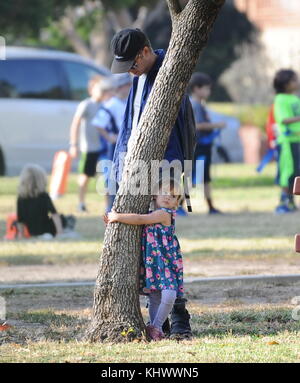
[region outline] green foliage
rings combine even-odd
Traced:
[[[64,50],[69,51],[74,51],[73,47],[69,41],[61,31],[59,27],[55,21],[51,21],[49,25],[45,30],[45,32],[47,35],[46,41],[48,45],[55,48]],[[85,15],[76,20],[75,27],[77,33],[85,42],[89,43],[89,37],[91,33],[95,27],[97,22],[99,22],[99,16],[101,16],[101,10],[97,10],[92,12],[87,15]]]
[[[1,34],[8,38],[8,42],[13,42],[15,39],[20,38],[30,44],[37,45],[41,29],[49,29],[50,38],[47,43],[61,49],[71,50],[71,46],[65,38],[60,33],[53,23],[61,17],[68,6],[73,7],[84,4],[82,0],[16,0],[12,2],[5,0],[0,0],[0,26]],[[143,5],[155,4],[157,0],[146,1],[128,0],[101,0],[105,11],[112,10],[116,10],[122,8],[130,8],[135,12]],[[87,16],[82,17],[76,26],[78,33],[87,41],[88,35],[95,26],[97,11]]]
[[[57,20],[63,13],[66,7],[69,5],[75,6],[83,2],[79,0],[42,0],[44,1],[36,0],[17,0],[13,1],[0,0],[0,28],[1,32],[4,36],[11,34],[16,37],[24,35],[31,37],[38,37],[40,30],[48,25],[50,20]]]
[[[106,10],[115,10],[123,8],[130,8],[134,9],[139,8],[144,5],[149,6],[150,6],[156,2],[158,1],[156,0],[101,0],[101,1],[103,5]]]

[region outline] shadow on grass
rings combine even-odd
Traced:
[[[279,257],[283,258],[283,254],[288,254],[288,256],[295,256],[295,252],[291,250],[290,254],[287,253],[287,249],[283,247],[281,248],[272,248],[256,249],[254,246],[252,249],[236,250],[232,249],[228,250],[224,249],[218,250],[211,248],[202,248],[196,249],[192,251],[184,253],[185,259],[188,258],[194,261],[203,258],[209,257],[219,258],[226,257],[226,259],[231,259],[250,256],[252,258],[264,259],[266,258]]]
[[[199,315],[193,315],[192,323],[192,327],[194,335],[199,338],[208,336],[221,337],[225,337],[229,335],[243,336],[247,335],[255,337],[270,335],[275,335],[284,331],[295,332],[300,331],[300,320],[297,321],[292,318],[292,310],[280,308],[274,309],[253,310],[249,309],[245,310],[235,310],[230,312],[210,313],[206,313]]]
[[[300,332],[300,321],[293,320],[291,314],[291,310],[280,308],[276,309],[250,310],[236,310],[229,312],[207,313],[199,315],[193,315],[191,325],[194,337],[199,338],[207,337],[220,338],[225,338],[229,336],[250,336],[254,338],[258,338],[264,336],[275,335],[284,332]],[[8,343],[12,342],[19,343],[35,342],[45,338],[49,341],[61,341],[66,342],[83,339],[82,338],[89,323],[89,319],[65,314],[57,314],[53,311],[49,310],[44,310],[40,311],[30,311],[17,313],[12,315],[13,320],[22,321],[22,326],[16,327],[8,332],[4,343]],[[36,329],[40,326],[38,333],[31,331],[34,324]]]
[[[3,343],[8,343],[13,342],[21,344],[25,344],[29,342],[37,342],[42,340],[64,342],[74,341],[74,340],[82,337],[89,322],[88,319],[78,317],[78,316],[67,315],[63,313],[62,314],[58,314],[51,310],[45,309],[46,310],[34,311],[24,311],[22,312],[9,314],[10,320],[13,320],[14,325],[7,333],[6,339]]]
[[[270,212],[250,212],[227,213],[220,215],[209,216],[205,214],[192,213],[187,217],[179,217],[176,222],[176,231],[179,238],[184,238],[193,240],[202,238],[207,239],[211,239],[223,237],[240,239],[263,238],[273,238],[286,236],[293,237],[299,224],[299,220],[300,216],[297,212],[283,215],[276,215]]]
[[[37,323],[44,324],[50,326],[50,325],[57,326],[72,326],[76,323],[80,323],[80,319],[77,317],[69,315],[63,313],[61,314],[57,314],[51,310],[46,309],[39,311],[25,311],[13,314],[11,316],[12,319],[21,320],[28,323]]]

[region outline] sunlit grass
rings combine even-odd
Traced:
[[[212,309],[193,304],[190,310],[192,314],[192,325],[194,336],[192,340],[179,342],[168,340],[157,342],[140,342],[120,344],[92,344],[81,341],[89,322],[86,311],[80,312],[66,312],[47,310],[20,312],[11,316],[21,323],[6,333],[5,339],[0,348],[0,362],[76,362],[108,363],[151,362],[194,362],[198,363],[225,362],[300,362],[299,348],[300,344],[300,322],[292,319],[290,309],[281,307],[256,306],[251,308],[237,309],[232,308]],[[36,331],[39,325],[41,330]]]
[[[274,214],[274,208],[277,204],[279,191],[277,187],[271,185],[275,171],[274,163],[267,167],[263,175],[257,175],[254,165],[235,164],[225,165],[215,164],[212,170],[215,185],[213,194],[216,206],[222,210],[225,214],[221,216],[211,216],[207,215],[205,204],[198,189],[192,193],[192,200],[194,212],[187,218],[178,217],[176,221],[176,230],[185,258],[193,260],[209,258],[263,260],[283,258],[298,259],[293,249],[293,242],[294,234],[300,231],[299,213],[290,214],[279,216]],[[40,264],[92,263],[97,261],[103,241],[104,231],[104,225],[101,217],[104,210],[104,197],[96,193],[96,180],[92,180],[87,197],[89,214],[77,214],[76,174],[71,174],[69,184],[69,192],[63,197],[55,201],[58,211],[65,214],[73,214],[77,216],[77,223],[76,230],[80,235],[79,239],[69,240],[37,241],[33,239],[13,242],[1,241],[0,256],[0,265]],[[7,214],[15,210],[15,192],[18,178],[0,178],[0,236],[3,237],[5,230],[5,221]],[[260,185],[260,177],[264,177],[265,181]]]

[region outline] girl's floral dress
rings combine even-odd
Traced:
[[[141,293],[147,294],[152,291],[168,289],[177,291],[177,296],[183,296],[183,269],[182,256],[178,240],[175,234],[175,218],[176,210],[164,208],[159,208],[171,214],[171,225],[167,226],[162,224],[155,224],[147,225],[144,227],[142,239],[142,254],[140,287]]]

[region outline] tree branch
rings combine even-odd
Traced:
[[[117,31],[121,29],[127,28],[131,26],[133,22],[132,18],[129,12],[126,8],[123,8],[115,11],[111,11],[107,14],[109,15],[110,19],[113,23],[113,25],[117,27],[116,30]]]
[[[179,0],[167,0],[167,3],[170,11],[171,17],[177,16],[182,10]]]
[[[142,28],[144,30],[154,22],[156,21],[158,17],[159,17],[165,12],[165,8],[167,7],[165,0],[161,0],[156,4],[155,8],[148,13],[147,17],[144,21]]]
[[[117,17],[116,16],[115,12],[111,11],[110,10],[107,14],[107,16],[111,24],[113,30],[116,32],[120,31],[122,28],[119,22]]]
[[[139,8],[138,14],[136,19],[134,22],[132,27],[142,29],[142,28],[149,13],[149,8],[145,6],[143,6]]]
[[[74,14],[73,16],[72,11],[69,7],[65,13],[65,14],[58,23],[61,28],[62,31],[66,37],[67,37],[74,48],[76,52],[88,58],[92,58],[92,54],[88,46],[84,41],[79,35],[76,30],[74,24]]]

